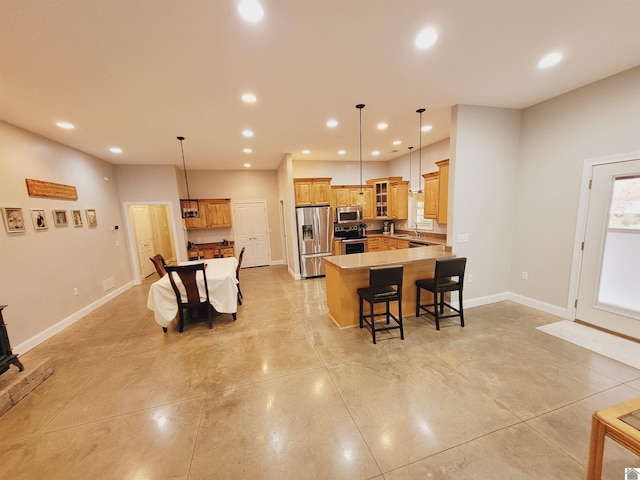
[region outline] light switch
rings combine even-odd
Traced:
[[[457,237],[457,242],[460,243],[465,243],[469,241],[469,234],[467,233],[463,233],[465,234],[458,234]]]

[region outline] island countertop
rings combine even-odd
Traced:
[[[348,255],[341,255],[325,257],[325,262],[329,263],[341,269],[368,269],[374,266],[378,266],[398,264],[405,264],[423,261],[451,255],[451,249],[439,244],[438,246],[430,246],[392,250],[388,250]]]
[[[450,247],[440,246],[432,247],[422,247],[355,254],[324,257],[326,274],[326,281],[327,303],[330,315],[336,324],[341,328],[359,325],[359,298],[356,290],[369,284],[369,269],[374,266],[393,265],[404,265],[403,275],[402,302],[403,315],[415,315],[415,280],[433,277],[435,268],[435,259],[453,256]]]

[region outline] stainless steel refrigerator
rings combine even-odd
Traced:
[[[300,259],[300,266],[302,278],[321,276],[325,275],[325,271],[323,257],[333,255],[332,250],[332,243],[333,229],[330,221],[331,215],[329,206],[320,206],[318,207],[297,207],[296,210]]]

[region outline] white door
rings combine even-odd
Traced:
[[[640,160],[594,165],[584,241],[583,255],[578,292],[576,319],[624,335],[640,340]]]
[[[254,201],[250,202],[238,202],[233,204],[233,223],[236,237],[235,244],[236,255],[239,255],[242,248],[245,248],[243,259],[242,267],[264,266],[270,264],[270,252],[269,231],[267,214],[266,201]]]
[[[153,234],[147,206],[130,206],[130,214],[134,229],[140,270],[142,278],[146,278],[155,272],[155,268],[149,259],[154,256],[152,238]]]

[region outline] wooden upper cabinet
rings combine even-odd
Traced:
[[[374,218],[373,213],[373,185],[363,185],[362,187],[359,185],[340,185],[340,186],[331,186],[331,200],[332,214],[335,215],[335,207],[353,206],[358,205],[358,203],[361,190],[365,198],[365,203],[363,206],[363,219],[365,220]]]
[[[448,220],[448,204],[449,182],[449,159],[446,159],[435,163],[439,168],[439,186],[438,211],[437,220],[439,224],[447,224]]]
[[[408,219],[408,201],[409,181],[398,181],[391,183],[390,213],[390,218],[401,219]]]
[[[433,172],[431,173],[423,174],[424,184],[424,218],[436,219],[438,214],[439,204],[438,206],[439,192],[439,172]]]
[[[368,179],[366,183],[373,186],[374,218],[379,219],[385,219],[394,218],[391,216],[393,209],[391,197],[391,191],[392,183],[402,181],[402,177],[388,177],[384,178]]]
[[[331,178],[298,178],[294,180],[294,186],[295,202],[296,206],[325,205],[329,205],[331,201]]]
[[[185,219],[185,224],[187,229],[202,229],[232,227],[231,214],[230,199],[198,199],[200,218],[189,218]]]
[[[449,173],[449,159],[436,162],[439,171],[430,173],[423,174],[424,182],[424,193],[425,197],[424,212],[424,218],[431,218],[436,219],[439,224],[446,224],[448,220],[448,195]]]

